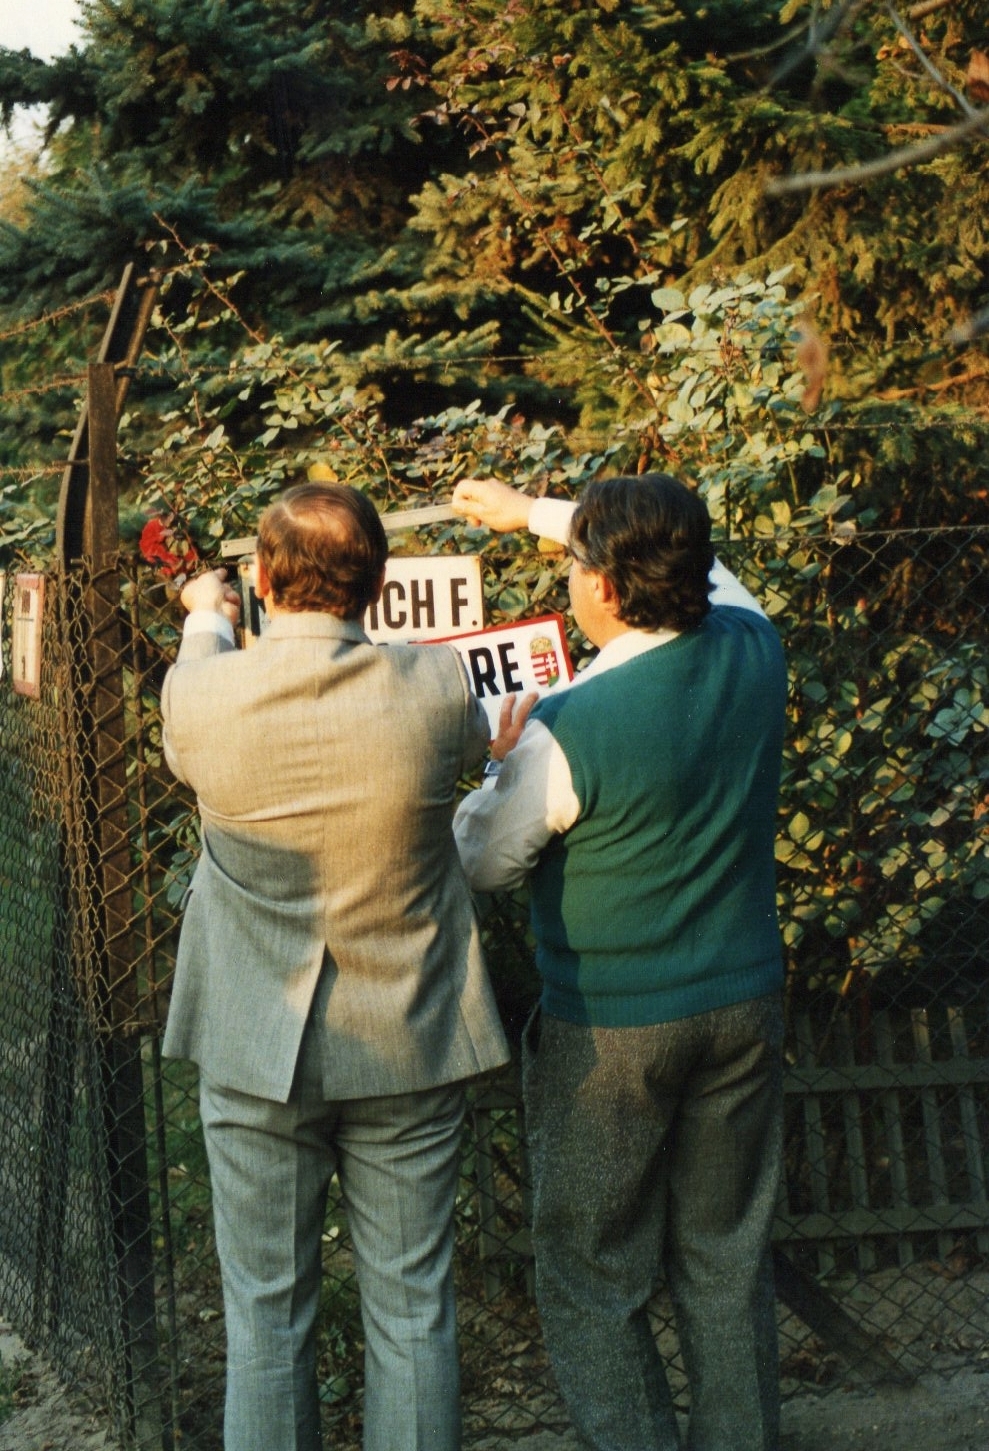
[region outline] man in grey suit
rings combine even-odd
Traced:
[[[345,486],[304,483],[268,508],[259,527],[256,583],[270,622],[259,642],[244,652],[234,648],[232,592],[217,572],[198,577],[182,593],[188,613],[181,650],[163,689],[166,758],[175,774],[197,792],[204,838],[183,925],[163,1052],[197,1062],[227,1323],[226,1451],[313,1451],[321,1445],[315,1350],[325,1203],[331,1176],[339,1178],[352,1236],[366,1338],[364,1414],[365,1451],[455,1451],[460,1444],[459,1381],[451,1262],[465,1080],[505,1063],[507,1050],[485,972],[470,898],[453,840],[451,821],[457,780],[486,752],[489,729],[456,654],[447,647],[372,646],[359,622],[381,590],[388,542],[368,498]]]

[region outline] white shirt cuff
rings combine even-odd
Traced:
[[[184,637],[205,633],[218,634],[232,645],[236,644],[233,625],[226,616],[217,611],[203,609],[194,611],[187,615],[183,627]]]

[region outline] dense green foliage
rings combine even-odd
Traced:
[[[865,184],[769,198],[764,186],[773,176],[861,161],[957,120],[967,64],[983,37],[978,4],[949,0],[917,23],[919,56],[898,38],[893,19],[870,8],[828,7],[815,33],[816,5],[555,0],[424,0],[375,4],[373,0],[83,0],[86,46],[50,64],[0,50],[0,109],[39,100],[49,106],[52,143],[26,219],[0,227],[0,314],[27,317],[114,284],[124,261],[137,256],[168,270],[191,248],[207,248],[211,277],[238,277],[233,300],[262,335],[336,345],[343,379],[369,389],[397,422],[481,396],[490,407],[508,402],[542,421],[606,431],[628,402],[609,374],[623,351],[649,352],[653,319],[643,301],[657,284],[685,289],[791,268],[787,287],[813,301],[819,328],[831,338],[828,395],[861,402],[885,391],[939,387],[961,373],[951,399],[986,400],[984,357],[944,348],[944,332],[984,299],[987,201],[983,137]],[[198,343],[216,360],[239,341],[223,329]],[[47,359],[22,342],[8,367],[42,370]],[[171,316],[180,320],[187,295],[174,291]]]
[[[740,562],[789,636],[794,690],[780,865],[787,940],[796,968],[840,981],[850,971],[923,960],[924,945],[963,905],[984,912],[987,861],[976,848],[985,734],[984,668],[972,653],[971,623],[926,560],[896,560],[889,578],[923,577],[931,593],[917,622],[877,564],[863,564],[861,598],[847,606],[840,584],[869,529],[986,522],[989,374],[984,341],[951,341],[950,329],[986,303],[989,202],[984,131],[868,180],[770,195],[767,183],[811,169],[857,165],[933,137],[971,113],[967,72],[984,39],[983,6],[971,0],[924,6],[905,30],[882,8],[743,0],[457,0],[84,0],[85,46],[51,65],[0,50],[0,108],[47,103],[52,127],[42,170],[0,218],[0,560],[37,557],[51,533],[51,497],[84,379],[122,263],[135,258],[160,274],[159,305],[120,435],[129,538],[155,508],[178,511],[204,558],[226,537],[250,533],[269,494],[315,467],[365,487],[383,507],[446,496],[457,477],[491,472],[533,490],[572,494],[603,469],[670,468],[693,479],[708,501],[721,539],[748,541]],[[450,525],[400,540],[403,548],[484,550],[492,622],[565,602],[560,558]]]

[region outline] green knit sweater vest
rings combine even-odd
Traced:
[[[641,1026],[679,1019],[766,994],[780,985],[782,966],[775,896],[774,837],[786,690],[785,662],[775,628],[753,610],[716,606],[699,627],[538,704],[533,714],[549,728],[567,757],[581,813],[575,825],[547,846],[531,878],[532,914],[545,1011],[568,1021],[603,1026]]]

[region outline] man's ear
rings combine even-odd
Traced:
[[[600,605],[616,615],[618,608],[618,598],[616,589],[608,576],[597,571],[593,571],[593,581],[592,588]]]
[[[262,600],[271,595],[271,581],[261,557],[255,553],[255,592],[258,598]]]

